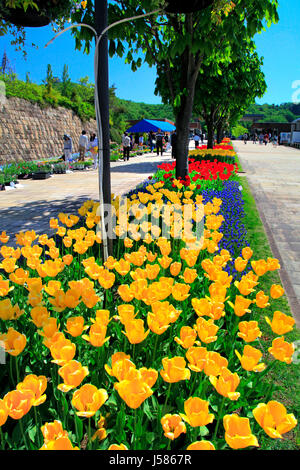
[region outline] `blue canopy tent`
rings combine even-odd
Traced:
[[[168,122],[155,120],[151,120],[143,119],[128,129],[127,130],[126,132],[131,133],[147,133],[151,131],[156,132],[157,132],[159,128],[163,132],[170,132],[175,131],[176,127]]]

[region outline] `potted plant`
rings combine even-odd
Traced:
[[[75,3],[71,0],[26,0],[3,0],[0,5],[0,18],[17,26],[26,27],[40,27],[48,25],[53,20],[58,17],[69,14]]]
[[[33,175],[32,175],[34,180],[38,180],[50,178],[52,169],[50,164],[46,163],[47,164],[39,163],[37,165],[36,163],[36,168],[34,170]]]
[[[52,165],[52,169],[54,174],[66,174],[66,171],[67,167],[65,163],[56,163]]]

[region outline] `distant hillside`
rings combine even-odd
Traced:
[[[251,105],[246,113],[253,114],[263,114],[264,116],[261,121],[268,122],[283,122],[281,123],[291,122],[300,117],[300,104],[288,103],[285,103],[278,105],[262,104],[264,105],[255,104]]]
[[[170,105],[158,104],[147,104],[142,102],[138,103],[128,100],[118,99],[120,105],[125,107],[125,116],[126,120],[139,120],[144,118],[147,119],[161,119],[166,118],[171,120],[175,120],[172,107]]]

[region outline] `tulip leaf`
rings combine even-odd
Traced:
[[[74,413],[74,418],[78,435],[79,440],[81,441],[83,437],[83,421],[79,418],[75,412]],[[77,435],[76,438],[77,440]]]
[[[151,413],[150,406],[147,400],[146,402],[145,400],[143,410],[149,420],[152,420],[153,418],[153,414]]]
[[[27,432],[32,442],[35,442],[35,439],[37,434],[37,430],[36,426],[35,426],[31,427],[31,428],[27,430]]]
[[[209,431],[207,427],[205,426],[201,426],[200,429],[200,433],[201,437],[203,437],[209,434]]]

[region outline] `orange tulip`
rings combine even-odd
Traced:
[[[9,275],[10,280],[16,284],[20,285],[24,285],[27,280],[29,276],[29,272],[21,268],[19,268]]]
[[[237,336],[241,338],[245,341],[248,342],[252,342],[254,341],[262,336],[262,334],[258,326],[258,322],[256,321],[252,321],[246,322],[248,321],[244,321],[239,323],[239,330],[240,330],[237,334]]]
[[[266,368],[265,364],[262,363],[258,364],[260,360],[262,357],[262,353],[257,349],[247,344],[244,348],[242,357],[241,355],[236,349],[235,352],[240,361],[243,368],[244,369],[248,371],[261,372]]]
[[[109,446],[108,450],[118,450],[116,451],[124,450],[128,450],[128,448],[123,444],[117,445],[119,444],[113,444]]]
[[[176,356],[170,359],[166,357],[162,359],[163,368],[160,372],[161,376],[162,376],[163,380],[169,383],[175,383],[182,380],[190,380],[190,369],[185,368],[186,362],[183,357]]]
[[[180,414],[183,419],[192,427],[204,426],[211,423],[214,419],[214,415],[209,413],[208,406],[209,408],[209,402],[201,399],[197,397],[191,397],[184,402],[184,408],[185,414]]]
[[[108,341],[109,341],[110,337],[106,337],[107,331],[107,326],[96,322],[90,328],[89,335],[82,335],[82,338],[89,342],[95,347],[101,347]]]
[[[0,318],[5,321],[8,320],[15,320],[19,318],[24,312],[24,310],[20,310],[19,306],[17,305],[12,306],[10,299],[9,300],[8,298],[1,301],[0,302]]]
[[[270,305],[268,302],[269,298],[269,297],[265,295],[263,291],[259,291],[256,295],[256,298],[255,302],[258,307],[263,309]]]
[[[121,259],[121,260],[115,263],[114,264],[114,268],[121,276],[125,276],[130,270],[130,262],[123,259]]]
[[[0,341],[4,342],[5,351],[9,353],[10,355],[14,356],[18,356],[24,349],[26,345],[27,340],[25,335],[20,333],[14,329],[15,328],[10,327],[7,332],[7,333],[0,335]]]
[[[245,270],[248,261],[241,258],[241,257],[237,257],[235,261],[235,267],[236,271],[241,272]]]
[[[225,439],[228,445],[233,449],[238,449],[245,448],[251,446],[259,446],[257,439],[251,432],[250,426],[249,419],[240,417],[236,414],[230,415],[224,415],[223,422],[225,430]]]
[[[72,263],[73,259],[73,256],[70,254],[68,254],[64,256],[63,257],[62,259],[64,263],[68,266]]]
[[[198,275],[197,272],[197,270],[195,269],[186,268],[183,273],[183,278],[185,283],[190,284],[191,284],[194,282]]]
[[[272,258],[268,258],[267,261],[267,269],[268,271],[272,271],[280,269],[281,266],[280,265],[278,259]]]
[[[72,443],[68,437],[60,437],[56,439],[56,440],[45,443],[44,444],[40,449],[40,450],[44,450],[51,451],[51,450],[56,451],[62,450],[66,451],[71,450],[79,450],[79,448],[77,447],[73,447]]]
[[[239,384],[240,380],[237,374],[230,371],[225,367],[223,367],[220,374],[218,378],[214,376],[210,376],[209,379],[212,384],[220,395],[221,395],[235,401],[240,397],[240,393],[235,391]]]
[[[267,404],[263,403],[258,404],[256,408],[252,412],[254,417],[259,424],[270,437],[276,439],[281,439],[284,437],[281,435],[287,433],[297,425],[297,420],[293,414],[287,414],[286,408],[280,403],[276,401],[269,401]]]
[[[151,280],[155,280],[157,277],[160,271],[160,266],[157,264],[152,265],[148,264],[146,264],[145,268],[145,272],[148,279]]]
[[[273,315],[273,317],[272,321],[267,317],[265,317],[266,322],[271,326],[273,332],[279,335],[282,335],[292,331],[295,321],[291,316],[288,316],[283,313],[279,311],[275,311]]]
[[[156,383],[158,376],[158,372],[154,369],[148,369],[144,367],[138,370],[139,375],[140,374],[143,381],[144,382],[151,387]]]
[[[66,329],[65,331],[71,335],[71,336],[76,337],[80,336],[84,330],[88,328],[88,326],[84,326],[84,318],[81,316],[77,316],[73,317],[69,317],[67,320],[66,325]]]
[[[110,289],[113,285],[115,281],[115,274],[110,272],[107,270],[103,270],[103,272],[99,275],[98,280],[98,281],[103,288],[106,289]]]
[[[192,328],[188,326],[183,326],[180,331],[180,338],[176,337],[173,339],[184,348],[187,349],[191,348],[195,343],[197,335],[197,332]]]
[[[195,327],[195,328],[198,334],[200,340],[204,343],[208,344],[217,340],[217,338],[216,334],[219,328],[218,326],[214,324],[214,320],[212,319],[206,320],[202,317],[198,317]]]
[[[208,376],[216,376],[220,374],[223,367],[227,367],[228,363],[227,359],[222,356],[218,353],[214,351],[209,351],[206,356],[206,360],[204,366],[204,373]]]
[[[44,376],[38,376],[31,374],[25,377],[23,381],[17,385],[17,390],[24,391],[29,391],[33,392],[34,396],[34,400],[32,404],[34,406],[38,406],[46,401],[46,396],[44,393],[47,387],[47,378]]]
[[[253,253],[253,252],[250,247],[246,247],[242,249],[242,256],[245,260],[249,260],[252,257]]]
[[[270,294],[273,299],[277,299],[281,297],[284,293],[284,288],[283,290],[282,286],[273,284],[271,287],[270,292]]]
[[[288,364],[292,363],[292,357],[294,353],[294,345],[289,343],[285,341],[283,335],[282,337],[276,338],[274,339],[272,343],[272,347],[268,348],[268,351],[278,360],[284,362]]]
[[[189,445],[186,450],[216,450],[214,446],[210,441],[203,440],[201,441],[196,441]]]
[[[0,427],[4,425],[7,420],[8,414],[8,410],[4,400],[0,399]]]
[[[136,344],[140,343],[145,340],[148,335],[150,331],[148,329],[145,333],[144,325],[144,321],[141,319],[135,319],[130,321],[126,322],[125,327],[125,332],[123,332],[128,339],[131,344]]]
[[[192,301],[192,305],[196,313],[199,317],[204,316],[210,316],[212,311],[211,304],[206,298],[196,299],[198,298],[193,298]]]
[[[20,419],[29,412],[35,400],[35,396],[32,390],[14,390],[9,392],[4,396],[3,400],[7,409],[9,416],[14,419]]]
[[[243,316],[247,313],[251,313],[251,309],[250,311],[248,308],[252,302],[250,299],[246,299],[245,297],[237,295],[235,299],[235,304],[231,303],[233,302],[228,301],[228,303],[234,310],[235,315],[239,316],[237,317],[241,317]]]
[[[69,340],[65,338],[60,338],[60,339],[50,346],[50,351],[52,356],[54,360],[50,361],[58,365],[63,365],[70,361],[74,358],[76,351],[76,345]]]
[[[182,263],[180,262],[173,262],[170,266],[170,272],[172,276],[176,277],[180,272],[182,267]]]
[[[60,281],[50,280],[47,285],[44,286],[45,291],[51,296],[55,296],[56,292],[60,290],[61,288],[61,283]]]
[[[179,301],[183,301],[187,299],[189,296],[190,287],[189,285],[176,283],[172,288],[172,294],[175,300]]]
[[[204,347],[190,347],[186,353],[186,357],[189,363],[188,366],[190,369],[196,372],[201,372],[204,368],[206,361],[208,350]]]
[[[81,417],[85,417],[89,418],[95,414],[105,402],[108,398],[108,395],[105,389],[98,389],[94,385],[88,384],[84,384],[80,389],[75,391],[73,395],[72,401],[72,405],[79,411],[75,413]]]
[[[266,261],[262,259],[262,260],[255,261],[251,261],[251,264],[252,268],[257,275],[260,276],[264,275],[268,270],[267,262]]]
[[[63,437],[68,437],[68,432],[64,430],[63,431],[62,423],[58,420],[53,421],[55,422],[46,423],[41,427],[41,431],[43,435],[45,443],[56,440],[57,439]]]
[[[111,367],[109,367],[106,363],[104,367],[108,374],[117,378],[117,380],[121,382],[121,381],[126,380],[129,375],[130,369],[135,369],[136,367],[134,363],[130,361],[130,355],[127,355],[123,352],[118,352],[114,354],[113,353],[111,360]]]
[[[78,387],[84,379],[89,373],[87,366],[82,366],[81,363],[75,360],[71,360],[71,361],[62,366],[58,371],[58,374],[63,378],[64,382],[63,384],[59,384],[57,388],[63,392],[67,392],[74,388]]]
[[[0,235],[0,239],[1,243],[5,244],[6,243],[8,242],[10,238],[6,233],[6,231],[2,231],[2,233]]]
[[[134,297],[134,293],[127,284],[123,284],[118,287],[118,293],[124,302],[130,302]]]
[[[118,392],[120,396],[130,408],[135,409],[139,407],[145,400],[153,394],[152,390],[147,383],[143,381],[139,375],[135,375],[137,376],[131,380],[124,380],[120,382],[115,383],[114,386]]]
[[[42,328],[48,319],[50,315],[46,307],[41,306],[37,306],[37,307],[32,308],[30,314],[33,322],[37,328]]]
[[[162,427],[164,432],[164,436],[169,439],[172,440],[176,439],[177,437],[183,433],[186,433],[186,427],[180,416],[175,414],[174,415],[168,414],[166,414],[161,420]]]

